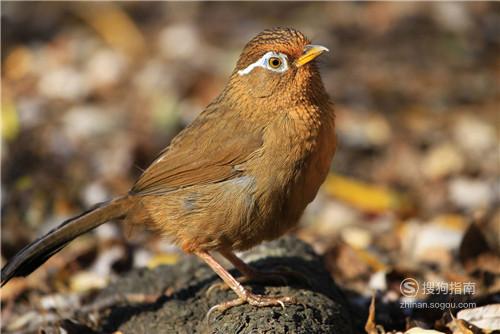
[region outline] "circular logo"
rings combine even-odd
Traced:
[[[417,294],[419,289],[419,285],[417,281],[415,279],[411,278],[406,278],[401,282],[400,287],[401,294],[406,297],[416,297]]]

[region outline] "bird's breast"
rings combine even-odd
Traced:
[[[335,141],[333,117],[326,117],[318,112],[307,115],[299,114],[280,118],[269,126],[264,137],[264,145],[258,163],[253,164],[257,167],[252,171],[256,176],[256,198],[258,202],[258,207],[262,212],[261,216],[269,217],[268,228],[275,229],[268,234],[276,237],[295,224],[305,208],[315,197],[328,172],[335,148]]]

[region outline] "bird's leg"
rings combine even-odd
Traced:
[[[286,278],[289,272],[284,271],[262,271],[255,268],[247,264],[232,252],[230,251],[221,251],[221,253],[226,259],[232,263],[234,267],[244,275],[239,281],[242,283],[253,281],[264,282],[274,281],[274,282],[278,281],[284,284],[288,282]]]
[[[232,263],[235,268],[243,274],[243,276],[237,279],[240,283],[257,282],[278,282],[284,284],[288,283],[288,278],[309,282],[308,278],[298,272],[285,269],[281,270],[265,271],[258,270],[247,264],[232,252],[225,250],[220,252],[228,261]],[[207,290],[207,294],[209,294],[216,289],[222,289],[222,290],[230,288],[227,284],[221,283],[215,283]]]
[[[207,319],[209,318],[211,313],[215,311],[223,312],[232,307],[247,303],[251,304],[251,305],[260,307],[278,305],[282,306],[284,308],[285,303],[294,303],[295,301],[292,297],[282,296],[267,296],[254,294],[247,289],[237,280],[207,252],[203,251],[198,251],[194,253],[205,261],[219,276],[238,296],[238,298],[233,300],[216,305],[210,308],[207,314]]]

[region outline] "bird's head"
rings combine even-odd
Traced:
[[[277,103],[282,102],[302,100],[305,95],[309,94],[314,90],[325,92],[314,59],[329,49],[319,45],[314,45],[299,31],[289,28],[276,28],[263,31],[247,43],[242,52],[230,80],[230,85],[238,88],[239,98],[251,98],[257,103],[271,100]]]

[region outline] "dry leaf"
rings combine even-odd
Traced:
[[[179,259],[179,255],[175,253],[163,253],[153,256],[148,262],[147,267],[151,269],[161,265],[171,265],[175,264],[178,260]]]
[[[491,304],[493,305],[488,305],[471,309],[466,309],[459,311],[457,315],[457,319],[461,319],[466,321],[482,329],[489,330],[500,330],[500,304]]]
[[[2,134],[1,137],[7,140],[11,140],[17,137],[20,130],[20,123],[16,107],[12,100],[4,96],[2,104],[1,114],[2,118],[1,131]]]
[[[108,278],[100,275],[95,272],[87,271],[81,271],[72,275],[70,279],[70,287],[71,291],[76,292],[84,292],[104,288],[108,283]]]
[[[376,329],[375,318],[375,295],[372,295],[372,297],[369,309],[369,313],[367,321],[365,325],[365,331],[369,334],[375,334],[377,333]]]
[[[484,331],[477,327],[472,324],[469,323],[465,320],[461,319],[457,319],[453,317],[451,321],[446,325],[452,332],[454,334],[487,334],[491,332],[489,331]]]
[[[401,210],[405,201],[401,195],[394,192],[385,187],[372,185],[347,177],[335,174],[330,174],[324,184],[324,188],[327,193],[347,203],[360,210],[371,213],[381,213],[393,210]]]
[[[375,294],[373,294],[372,297],[369,309],[369,313],[367,321],[365,325],[365,331],[369,334],[376,334],[385,333],[385,330],[381,325],[377,325],[375,321]]]
[[[128,55],[135,56],[140,56],[146,49],[146,45],[143,34],[138,28],[135,23],[123,9],[119,5],[112,3],[86,3],[75,6],[74,14],[80,17],[100,34],[104,40],[116,49],[121,51]]]

